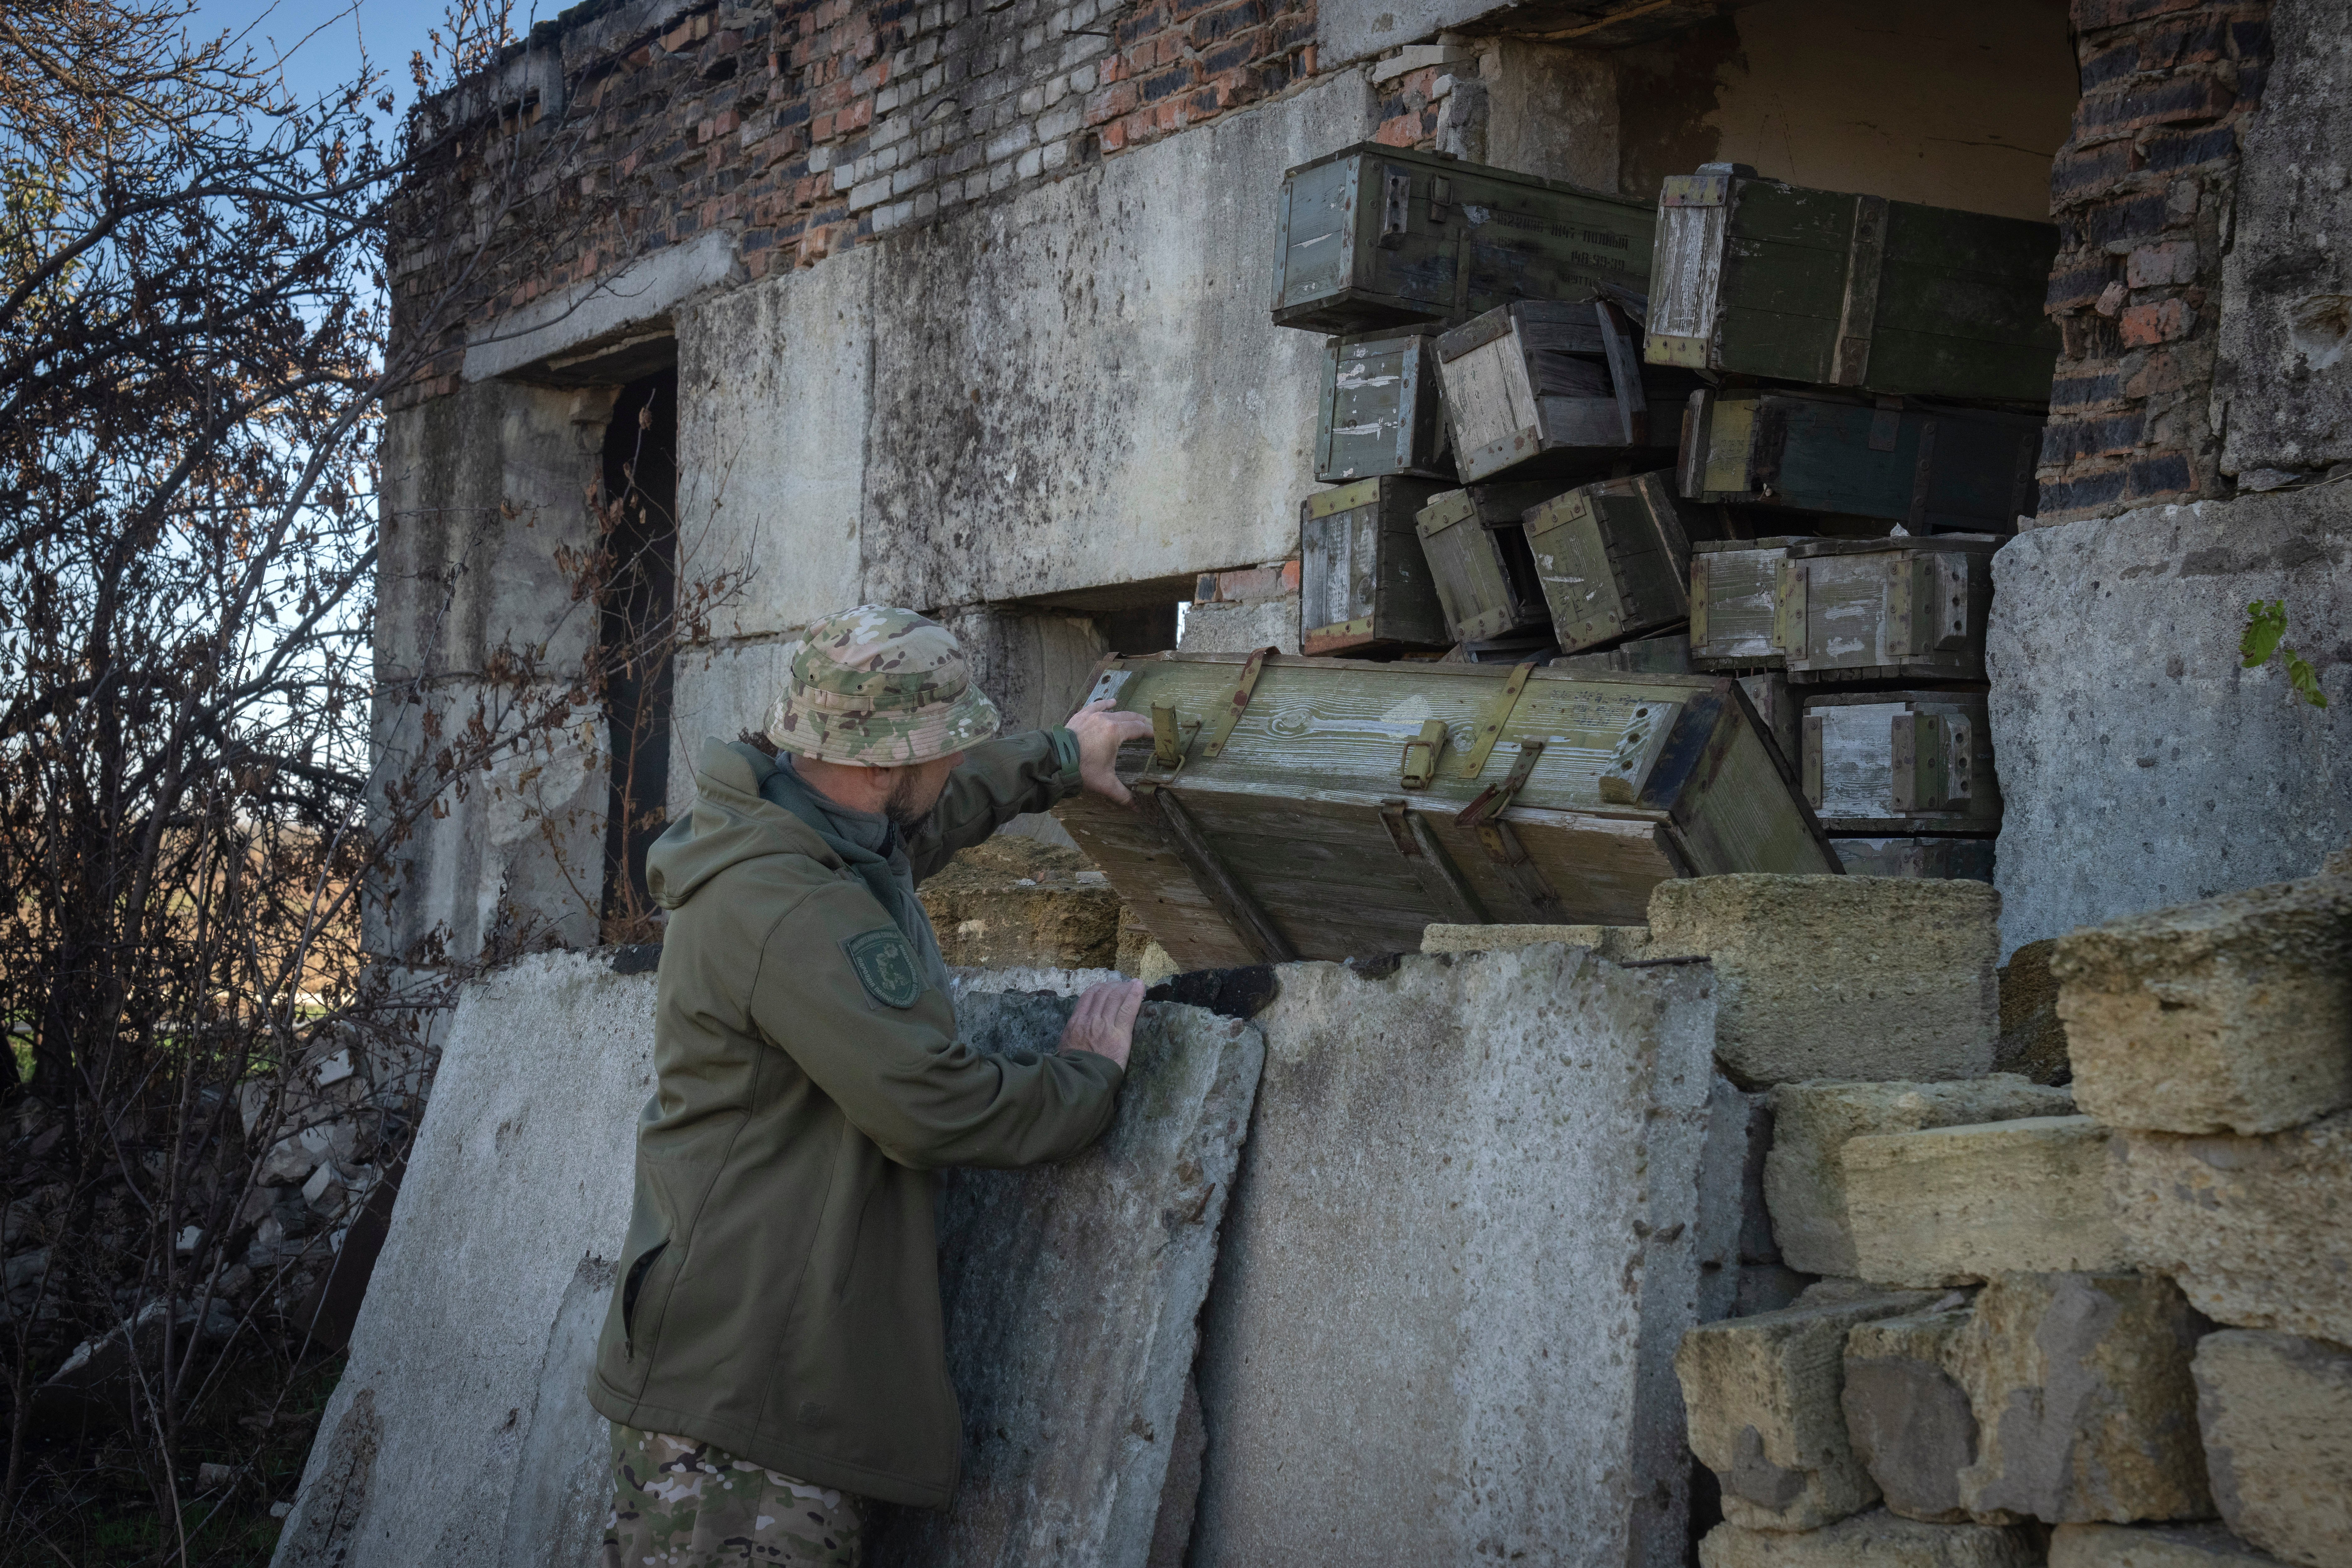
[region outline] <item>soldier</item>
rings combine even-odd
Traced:
[[[1150,732],[1147,719],[1093,703],[1060,728],[992,740],[1000,721],[946,628],[904,609],[861,606],[813,626],[761,738],[702,743],[694,808],[647,855],[648,890],[670,912],[658,977],[656,1094],[640,1119],[634,1214],[588,1393],[613,1425],[616,1498],[604,1548],[606,1568],[763,1562],[854,1563],[868,1500],[944,1508],[956,1487],[961,1433],[945,1366],[929,1172],[950,1164],[1013,1167],[1066,1160],[1110,1123],[1143,988],[1134,981],[1096,985],[1079,1002],[1055,1051],[982,1055],[960,1042],[943,957],[913,889],[959,849],[1086,786],[1124,803],[1112,762],[1121,741]]]

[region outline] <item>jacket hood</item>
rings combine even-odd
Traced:
[[[748,859],[782,854],[806,856],[836,871],[846,862],[824,838],[793,813],[762,798],[760,790],[778,770],[777,763],[747,742],[724,742],[713,737],[703,742],[696,771],[697,794],[692,811],[666,828],[647,851],[646,878],[649,895],[665,909],[677,910],[702,885],[730,867]]]

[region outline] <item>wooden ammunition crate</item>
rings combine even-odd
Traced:
[[[1287,171],[1279,195],[1272,318],[1276,324],[1329,333],[1357,331],[1415,321],[1457,322],[1516,298],[1570,298],[1606,282],[1638,293],[1650,274],[1654,215],[1645,205],[1541,178],[1368,142],[1352,146]]]
[[[1671,474],[1661,472],[1591,482],[1530,509],[1525,526],[1559,644],[1567,654],[1679,625],[1688,620],[1692,538],[1717,538],[1738,525],[1723,510],[1684,500],[1675,494]]]
[[[1560,656],[1551,660],[1550,668],[1586,673],[1694,673],[1690,638],[1685,632],[1654,637],[1624,641],[1605,649]],[[1798,701],[1783,673],[1769,670],[1736,676],[1761,723],[1793,773],[1800,756]]]
[[[1679,439],[1683,405],[1698,383],[1690,373],[1643,366],[1639,354],[1639,328],[1616,302],[1602,297],[1569,300],[1525,300],[1500,307],[1440,336],[1435,347],[1457,469],[1463,479],[1595,476],[1623,463],[1643,468],[1668,463]]]
[[[1439,492],[1416,516],[1416,528],[1454,641],[1476,642],[1549,630],[1550,617],[1522,522],[1524,511],[1558,492],[1556,484],[1541,482],[1482,485]]]
[[[1130,742],[1118,764],[1137,800],[1122,808],[1087,793],[1055,808],[1061,822],[1179,963],[1189,969],[1300,958],[1330,959],[1414,951],[1428,922],[1643,923],[1651,889],[1664,879],[1738,871],[1828,874],[1838,868],[1790,772],[1762,741],[1745,697],[1729,679],[1669,675],[1580,676],[1562,671],[1424,661],[1385,663],[1260,655],[1161,655],[1108,660],[1092,695],[1152,717],[1168,740]]]
[[[1778,632],[1789,677],[1795,683],[1910,680],[1984,681],[1984,638],[1991,595],[1991,555],[2001,541],[1977,535],[1941,535],[1929,538],[1894,537],[1875,540],[1812,539],[1790,544],[1776,589]]]
[[[1780,536],[1756,539],[1695,542],[1692,547],[1689,631],[1692,668],[1702,672],[1735,672],[1785,668],[1785,656],[1777,608],[1778,590],[1790,547],[1807,541],[1803,536]]]
[[[1309,496],[1300,507],[1302,648],[1311,654],[1362,651],[1386,647],[1443,648],[1448,641],[1444,614],[1414,526],[1414,515],[1442,486],[1436,481],[1381,476]]]
[[[1811,695],[1802,700],[1801,767],[1807,801],[1832,833],[1874,835],[1993,834],[2000,828],[2000,808],[1985,697],[1981,691],[1898,691]]]
[[[1892,837],[1832,836],[1832,842],[1848,875],[1874,877],[1994,880],[1996,839],[1989,837]]]
[[[1318,408],[1316,468],[1318,480],[1336,484],[1385,474],[1453,481],[1455,476],[1433,349],[1438,327],[1423,325],[1333,338],[1327,346],[1323,387]]]
[[[2048,224],[1796,187],[1725,163],[1664,182],[1650,283],[1646,356],[1652,363],[1902,395],[2046,405],[2060,342],[2055,326],[2042,312],[2058,231]]]
[[[1704,390],[1691,395],[1683,427],[1678,484],[1685,497],[1717,502],[1802,509],[1901,522],[1915,535],[1938,531],[2013,532],[2018,516],[2032,510],[2042,421],[2038,416],[1797,392]]]

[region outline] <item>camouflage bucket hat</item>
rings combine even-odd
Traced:
[[[866,605],[814,624],[793,659],[791,683],[769,716],[765,732],[777,747],[824,762],[860,766],[889,766],[925,763],[962,750],[996,734],[1001,723],[996,708],[971,680],[967,662],[953,635],[943,626],[908,609]]]

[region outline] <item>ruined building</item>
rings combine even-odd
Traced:
[[[1592,1568],[2170,1568],[2352,1564],[2352,790],[2338,738],[2351,664],[2352,33],[2322,0],[791,0],[768,7],[590,0],[456,89],[392,258],[396,336],[458,300],[386,425],[378,734],[394,774],[495,688],[559,694],[602,658],[601,695],[426,825],[374,948],[501,959],[441,1024],[438,1080],[278,1563],[586,1563],[609,1500],[604,1433],[581,1384],[616,1278],[635,1114],[651,1083],[652,967],[630,901],[644,837],[691,796],[694,748],[762,725],[799,627],[861,600],[921,606],[958,629],[1012,725],[1061,719],[1106,651],[1296,649],[1324,341],[1268,320],[1285,171],[1367,141],[1650,201],[1705,163],[1747,164],[1769,181],[2057,224],[2050,410],[2012,537],[1990,554],[1988,714],[2002,815],[1991,889],[1967,879],[1696,876],[1658,882],[1640,926],[1427,925],[1416,953],[1190,973],[1148,1007],[1119,1121],[1103,1146],[1050,1172],[954,1173],[940,1205],[946,1322],[969,1441],[956,1511],[882,1523],[876,1563],[1536,1563]],[[980,1046],[1048,1045],[1096,963],[1058,936],[1047,959],[961,943],[958,1022]],[[984,854],[934,887],[950,928],[1025,901],[1134,968],[1118,898],[1074,857],[1010,889]],[[2308,678],[2241,652],[2252,605],[2274,605]],[[671,658],[607,658],[675,620]],[[598,551],[635,563],[600,589]]]

